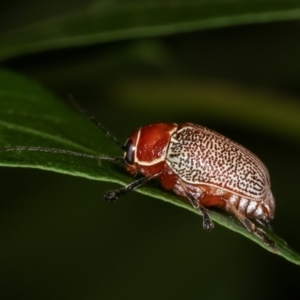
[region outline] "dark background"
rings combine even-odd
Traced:
[[[211,233],[202,232],[202,219],[187,211],[137,193],[131,193],[114,204],[103,202],[103,193],[116,185],[36,170],[1,168],[0,225],[0,299],[245,299],[280,299],[290,294],[299,295],[299,267],[265,250],[241,236],[218,225]],[[300,22],[292,21],[214,29],[164,37],[122,41],[86,47],[52,51],[15,58],[5,62],[2,66],[31,77],[45,86],[65,102],[70,92],[112,132],[123,142],[136,127],[153,122],[195,122],[212,128],[243,144],[257,154],[268,165],[277,206],[275,219],[271,222],[275,232],[300,252],[299,231],[300,227],[299,174],[299,138],[256,123],[252,111],[247,119],[211,107],[211,97],[223,98],[230,106],[231,97],[240,97],[241,104],[249,96],[263,100],[262,94],[270,98],[279,96],[299,110],[300,46]],[[18,2],[12,2],[1,13],[3,30],[29,21],[23,15]],[[270,113],[266,117],[265,124],[272,123],[281,111],[275,111],[270,101]],[[41,18],[47,14],[38,4],[33,15]],[[246,104],[241,106],[243,117],[248,109]],[[10,17],[16,13],[20,23]]]

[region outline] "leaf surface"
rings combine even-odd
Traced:
[[[64,103],[53,96],[43,88],[34,82],[12,73],[0,70],[0,148],[0,166],[37,168],[96,180],[113,182],[123,185],[132,182],[132,178],[127,174],[122,166],[108,161],[93,159],[65,154],[37,151],[5,151],[4,147],[27,146],[34,146],[63,149],[76,152],[103,156],[111,156],[120,155],[120,151],[101,131],[88,120],[73,110]],[[197,213],[198,212],[180,200],[177,196],[165,191],[153,182],[137,191],[152,197],[165,201]],[[225,214],[212,211],[211,216],[214,221],[234,231],[238,232],[257,243],[269,251],[273,251],[257,238],[248,232],[233,218]],[[300,255],[292,249],[280,238],[275,233],[267,231],[268,236],[276,242],[277,254],[296,264],[300,264]]]
[[[222,1],[218,0],[210,1],[150,1],[120,1],[102,1],[87,2],[80,10],[76,9],[49,17],[45,20],[34,22],[30,25],[11,31],[6,32],[0,35],[0,61],[21,55],[54,49],[95,44],[128,39],[149,37],[181,33],[204,29],[226,27],[236,25],[299,19],[300,15],[300,6],[299,1],[288,0],[284,1]]]

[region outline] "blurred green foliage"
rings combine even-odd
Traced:
[[[141,1],[31,1],[6,2],[0,12],[0,52],[2,71],[1,86],[13,89],[18,86],[13,75],[11,80],[3,81],[7,74],[5,69],[22,74],[24,81],[24,94],[31,92],[30,79],[44,86],[54,94],[67,101],[67,95],[71,92],[80,103],[99,118],[121,141],[126,139],[131,131],[144,124],[158,121],[169,122],[189,121],[208,126],[243,144],[261,157],[270,170],[273,191],[277,205],[276,216],[272,224],[274,231],[296,249],[300,249],[298,234],[300,206],[297,193],[299,156],[300,110],[299,105],[300,52],[299,27],[300,1],[160,1],[145,4]],[[299,274],[298,268],[275,255],[269,253],[240,236],[218,225],[211,234],[203,233],[199,216],[133,192],[113,205],[100,201],[104,192],[115,185],[36,170],[1,168],[0,231],[0,293],[3,299],[93,299],[97,298],[119,299],[187,298],[278,299],[298,290]],[[70,133],[70,139],[78,142],[90,140],[84,147],[99,148],[96,128],[75,114],[71,122],[56,122],[63,117],[48,109],[48,118],[63,134]],[[23,139],[24,144],[32,145],[33,140],[12,134],[9,140],[1,140],[2,145]],[[21,111],[12,110],[20,128],[27,116]],[[108,141],[104,151],[118,155],[118,149]],[[0,97],[1,105],[6,99],[3,87]],[[9,118],[9,105],[5,110]],[[75,129],[71,134],[68,125]],[[81,130],[77,124],[84,124]]]

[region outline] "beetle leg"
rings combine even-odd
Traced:
[[[134,190],[147,182],[153,179],[161,174],[161,172],[158,173],[147,177],[143,177],[135,181],[124,187],[119,189],[111,190],[107,191],[104,196],[105,200],[112,202],[116,200],[121,196],[129,192]]]
[[[199,202],[192,194],[188,193],[187,194],[188,200],[189,200],[193,207],[200,210],[203,216],[203,229],[207,231],[211,231],[214,227],[214,224],[210,216],[209,215],[208,210],[202,205]]]
[[[190,202],[194,208],[200,210],[203,216],[203,229],[207,231],[211,231],[214,227],[214,224],[209,214],[207,209],[199,203],[199,202],[192,194],[188,193],[187,192],[187,197]]]
[[[191,194],[188,190],[186,186],[182,181],[181,184],[181,185],[185,192],[187,197],[191,204],[194,208],[200,210],[203,216],[203,229],[207,231],[211,231],[214,227],[214,224],[210,216],[209,215],[208,211],[204,206],[200,204],[200,201]],[[202,195],[204,195],[203,193]]]
[[[259,219],[254,220],[259,224],[267,228],[272,231],[273,230],[271,226],[267,221]]]
[[[236,209],[236,207],[228,200],[224,198],[222,199],[227,203],[230,208],[231,211],[238,219],[244,226],[248,231],[254,234],[263,241],[263,243],[272,248],[273,248],[274,252],[276,252],[275,243],[270,239],[268,237],[265,232],[261,229],[256,227],[254,223],[252,222]]]

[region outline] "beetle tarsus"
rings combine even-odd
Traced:
[[[104,196],[105,200],[109,201],[107,202],[112,202],[118,199],[120,195],[120,194],[118,190],[109,190],[109,192],[108,190]]]
[[[214,224],[210,218],[208,218],[208,219],[204,217],[203,220],[203,229],[207,231],[211,231],[214,227]]]
[[[261,239],[265,245],[266,245],[273,249],[273,252],[277,253],[276,247],[276,243],[267,236],[265,232],[262,229],[258,228],[254,228],[256,229],[252,232]]]
[[[255,224],[245,217],[244,218],[243,220],[241,219],[237,216],[248,231],[254,234],[259,238],[261,239],[264,244],[271,248],[274,253],[277,253],[276,247],[276,243],[267,236],[266,232],[262,229],[257,227]]]
[[[208,213],[208,210],[201,205],[200,204],[199,209],[202,212],[203,216],[203,229],[207,231],[211,231],[214,227],[214,224]]]

